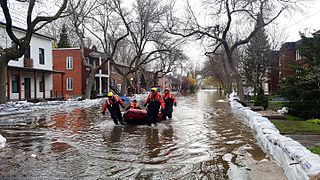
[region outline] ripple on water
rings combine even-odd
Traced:
[[[236,120],[231,113],[228,103],[222,102],[223,96],[215,91],[205,91],[191,97],[178,97],[179,104],[174,109],[173,119],[160,123],[157,127],[137,126],[115,126],[109,116],[101,116],[98,105],[90,108],[73,107],[32,113],[25,115],[17,114],[8,118],[0,117],[0,131],[8,140],[7,147],[0,152],[0,179],[6,178],[21,179],[153,179],[243,179],[248,178],[248,166],[266,158],[265,155],[255,143],[251,131],[242,126],[240,121]],[[30,158],[30,154],[36,154],[38,159]]]

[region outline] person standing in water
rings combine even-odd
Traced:
[[[156,90],[158,89],[154,87],[154,88],[151,89],[151,92],[148,96],[144,105],[145,106],[147,106],[148,104],[147,111],[147,125],[150,126],[152,122],[155,126],[157,123],[157,122],[160,106],[162,110],[163,108],[164,110],[164,102],[162,98],[160,93]]]
[[[170,119],[172,119],[173,108],[173,104],[175,106],[177,106],[176,98],[171,93],[168,88],[165,88],[164,93],[162,96],[162,99],[163,97],[165,103],[165,107],[163,111],[162,112],[163,118],[165,121],[167,117]]]
[[[118,97],[112,94],[114,93],[110,92],[107,95],[107,99],[102,108],[102,114],[105,115],[106,108],[107,109],[108,109],[110,113],[110,115],[116,125],[118,125],[118,121],[121,123],[119,124],[124,124],[123,121],[122,115],[120,110],[120,106],[123,106],[121,107],[125,108],[123,101]]]

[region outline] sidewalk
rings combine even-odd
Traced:
[[[308,147],[313,147],[317,146],[320,147],[320,135],[308,135],[292,134],[285,134],[285,136],[289,137],[297,141],[302,144],[302,145],[307,147],[310,148]]]

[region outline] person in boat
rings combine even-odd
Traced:
[[[160,93],[156,90],[158,89],[154,87],[153,89],[152,87],[150,94],[148,95],[145,103],[144,106],[147,106],[148,104],[147,111],[147,125],[150,126],[152,122],[155,126],[157,123],[157,122],[160,106],[162,110],[163,108],[164,110],[164,102],[162,98]]]
[[[110,91],[107,95],[107,99],[102,108],[102,114],[105,115],[105,112],[107,108],[110,113],[110,115],[116,125],[120,122],[120,124],[124,124],[123,121],[122,115],[120,110],[120,106],[123,106],[121,107],[125,108],[123,101],[118,97],[111,92]]]
[[[140,109],[141,111],[141,108],[138,103],[137,100],[134,99],[126,109],[126,111],[130,109]]]
[[[164,93],[162,96],[162,99],[163,97],[165,103],[165,107],[162,112],[163,118],[165,121],[167,117],[170,119],[172,119],[173,107],[174,106],[172,105],[177,106],[176,98],[171,93],[169,89],[167,88],[165,88]]]

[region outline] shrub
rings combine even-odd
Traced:
[[[255,98],[254,99],[254,105],[257,106],[263,106],[265,110],[268,106],[268,99],[264,94],[264,92],[262,88],[260,87],[258,90],[258,92]]]
[[[307,122],[320,125],[320,119],[309,119],[311,120],[307,120]]]

